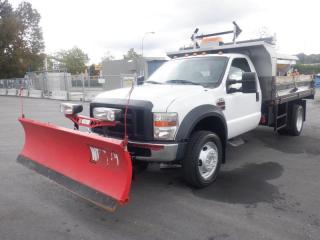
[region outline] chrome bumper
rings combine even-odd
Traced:
[[[148,161],[163,162],[167,162],[176,160],[177,153],[179,144],[175,143],[171,144],[160,144],[147,143],[135,142],[129,141],[129,144],[139,148],[139,147],[149,149],[152,155],[148,156],[135,156],[136,160]]]

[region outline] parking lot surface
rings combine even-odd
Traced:
[[[214,184],[204,189],[198,190],[186,186],[182,180],[178,169],[160,170],[158,165],[154,164],[145,172],[137,174],[133,182],[130,202],[113,213],[101,209],[76,196],[47,179],[16,163],[16,158],[23,145],[25,133],[17,120],[20,113],[20,99],[16,97],[0,97],[0,240],[75,239],[138,239],[204,239],[208,240],[231,239],[320,239],[320,102],[309,101],[307,105],[307,120],[301,137],[281,136],[274,134],[272,129],[261,127],[242,136],[246,143],[236,148],[229,146],[227,150],[227,164],[223,165],[220,176]],[[27,117],[60,125],[72,127],[71,123],[59,112],[59,101],[38,99],[24,99],[24,109]],[[88,113],[88,103],[84,107]]]

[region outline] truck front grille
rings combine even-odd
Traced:
[[[144,106],[138,105],[134,105],[135,101],[130,101],[130,104],[128,108],[127,115],[127,132],[129,140],[148,141],[152,140],[153,136],[153,117],[152,113],[150,109]],[[119,122],[116,126],[112,127],[98,127],[91,130],[97,133],[103,135],[120,139],[124,138],[125,126],[125,105],[120,104],[96,103],[91,103],[90,108],[90,114],[92,118],[93,107],[107,107],[121,109],[121,114]]]

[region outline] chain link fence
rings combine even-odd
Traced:
[[[104,91],[131,86],[136,79],[136,74],[107,75],[103,76],[89,76],[86,74],[72,75],[66,72],[47,71],[45,72],[31,72],[26,74],[24,78],[4,79],[0,79],[0,95],[15,96],[20,96],[38,98],[45,98],[63,100],[91,101],[96,95]]]

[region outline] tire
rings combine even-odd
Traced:
[[[148,167],[149,163],[144,161],[137,161],[133,164],[135,165],[133,166],[136,173],[140,173],[146,171]]]
[[[220,138],[214,133],[209,131],[197,131],[192,135],[189,143],[188,144],[186,154],[184,159],[182,162],[182,166],[183,176],[186,182],[192,186],[197,188],[201,188],[205,187],[214,182],[217,177],[221,165],[222,159],[222,146]]]
[[[299,136],[301,133],[303,129],[304,119],[304,109],[301,105],[295,104],[292,108],[292,112],[290,121],[290,125],[289,134],[293,135],[294,136]]]

